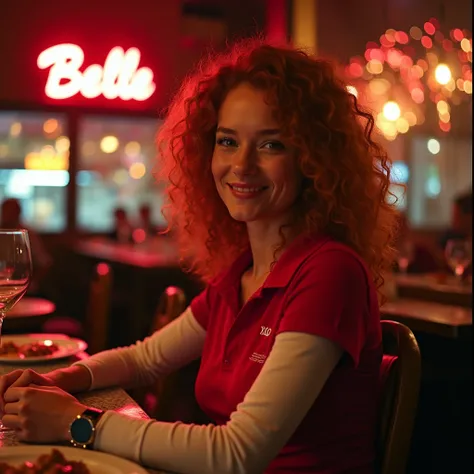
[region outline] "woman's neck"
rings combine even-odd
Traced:
[[[297,233],[290,227],[284,226],[283,222],[250,222],[247,225],[248,236],[253,258],[252,277],[255,279],[259,279],[270,273],[271,267],[274,261],[279,258],[281,254],[289,243],[295,238]],[[282,242],[282,234],[285,238],[284,247],[280,249]],[[278,247],[278,253],[274,252]]]

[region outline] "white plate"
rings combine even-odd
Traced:
[[[67,336],[62,334],[25,334],[23,335],[8,335],[2,336],[1,341],[2,343],[13,342],[18,345],[29,344],[37,342],[43,342],[47,340],[58,346],[58,350],[50,355],[44,356],[20,358],[18,357],[8,357],[4,355],[0,355],[0,363],[13,364],[30,364],[60,359],[72,356],[87,349],[87,344],[85,341]]]
[[[148,471],[136,464],[123,458],[101,452],[77,448],[57,446],[16,446],[14,447],[2,447],[0,450],[0,462],[5,462],[14,465],[20,465],[26,461],[35,462],[40,455],[45,454],[50,454],[53,448],[62,452],[66,459],[72,461],[83,461],[92,474],[148,474]]]

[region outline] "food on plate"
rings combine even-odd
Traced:
[[[11,341],[7,341],[9,342],[5,342],[0,345],[0,356],[5,357],[17,357],[18,355],[19,346],[13,342]]]
[[[59,347],[51,341],[46,341],[29,343],[21,345],[19,345],[11,341],[4,342],[0,347],[0,357],[13,358],[27,358],[42,357],[54,354],[59,350]]]
[[[51,355],[58,351],[58,346],[48,340],[48,343],[42,342],[36,342],[28,344],[23,345],[19,348],[19,352],[20,356],[29,357],[41,357]]]
[[[40,455],[35,461],[27,461],[20,465],[11,465],[0,461],[0,474],[91,474],[86,465],[80,461],[67,460],[59,450],[54,449],[50,452],[52,453]]]

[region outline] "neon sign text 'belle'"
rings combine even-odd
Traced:
[[[53,99],[67,99],[79,93],[84,97],[90,99],[102,95],[108,99],[115,99],[143,101],[151,97],[156,88],[153,78],[153,72],[147,67],[139,67],[140,57],[140,51],[136,48],[130,48],[126,52],[120,47],[115,47],[109,52],[103,67],[98,64],[89,65],[83,72],[79,71],[84,61],[84,52],[79,46],[72,44],[59,44],[46,49],[38,56],[37,64],[40,69],[50,68],[45,88],[46,95]]]

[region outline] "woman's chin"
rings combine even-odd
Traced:
[[[235,210],[233,211],[229,211],[232,218],[237,221],[240,222],[247,223],[252,222],[259,219],[260,216],[258,215],[254,212],[247,212],[239,210]]]

